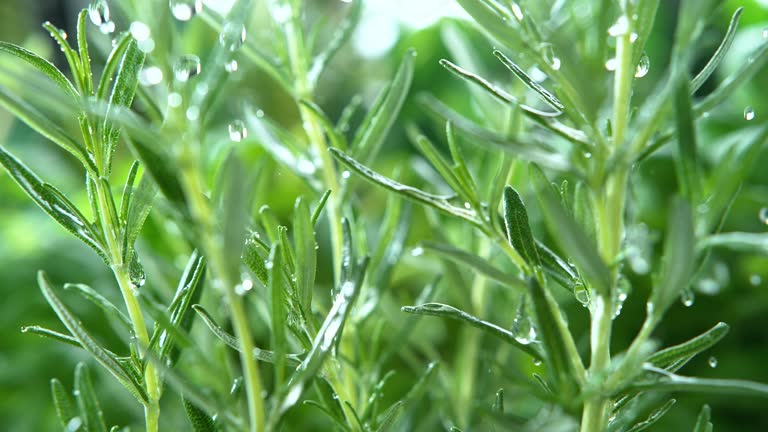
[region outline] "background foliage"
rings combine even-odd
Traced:
[[[19,331],[21,326],[35,324],[59,329],[59,323],[37,288],[35,273],[43,268],[54,283],[79,282],[91,285],[117,304],[121,303],[112,278],[97,256],[55,224],[28,199],[5,172],[0,177],[0,423],[14,431],[55,430],[57,423],[48,384],[54,376],[71,389],[75,364],[88,358],[83,352]],[[359,93],[368,106],[379,88],[392,77],[409,47],[417,48],[413,84],[396,125],[389,134],[373,167],[384,173],[399,172],[408,184],[431,184],[435,176],[406,137],[405,124],[416,124],[437,142],[442,142],[442,126],[426,115],[415,96],[427,90],[457,110],[478,117],[478,107],[471,105],[467,87],[437,64],[441,58],[454,59],[449,31],[462,28],[484,61],[483,67],[498,80],[511,80],[510,74],[492,57],[490,44],[470,25],[449,18],[425,28],[402,28],[393,48],[377,59],[364,58],[347,45],[321,80],[316,100],[332,118],[337,118],[350,98]],[[686,365],[685,375],[740,378],[768,382],[768,371],[763,363],[768,355],[768,263],[765,255],[717,251],[694,285],[695,301],[690,308],[676,301],[655,337],[664,346],[684,341],[722,320],[732,326],[729,335],[711,351]],[[224,149],[237,144],[248,167],[258,167],[260,179],[252,210],[268,204],[282,223],[291,221],[295,196],[306,195],[314,207],[317,198],[301,180],[266,156],[253,135],[231,144],[227,128],[245,104],[263,110],[266,115],[290,129],[301,128],[294,103],[265,74],[241,61],[241,69],[231,76],[215,113],[204,127],[209,131],[206,144]],[[455,245],[477,241],[470,229],[458,227],[415,205],[405,245],[418,251],[404,254],[393,270],[381,310],[387,323],[398,323],[407,317],[398,307],[416,303],[415,299],[439,272],[444,274],[439,297],[446,303],[461,304],[466,300],[462,285],[472,283],[467,269],[455,268],[430,253],[418,254],[420,243],[449,236]],[[664,149],[639,167],[630,191],[638,244],[648,248],[647,258],[661,254],[668,203],[676,185],[671,152]],[[38,24],[48,19],[74,36],[74,17],[85,4],[77,2],[27,2],[12,0],[0,3],[0,40],[18,43],[63,66],[64,58]],[[434,319],[420,319],[411,343],[386,364],[397,372],[383,387],[383,398],[390,403],[407,391],[433,356],[446,359],[439,373],[449,374],[456,370],[451,359],[464,347],[454,344],[458,323]],[[75,203],[88,207],[80,166],[2,109],[0,113],[0,136],[4,146],[64,191]],[[703,402],[710,404],[717,431],[768,430],[765,400],[727,396],[686,394],[653,430],[689,430]],[[768,75],[761,71],[700,123],[704,165],[716,167],[733,132],[745,127],[744,109],[749,106],[756,112],[752,123],[765,123],[768,104],[763,96],[768,85]],[[743,64],[750,50],[764,41],[763,28],[768,26],[768,12],[759,1],[727,1],[704,31],[697,71],[717,46],[736,7],[744,6],[741,26],[729,56],[698,94],[710,92],[723,77]],[[137,243],[149,282],[159,293],[172,289],[188,254],[177,227],[152,214]],[[515,389],[516,377],[505,373],[495,360],[497,341],[484,337],[477,366],[478,376],[472,404],[481,410],[490,410],[497,389],[505,388],[509,406],[527,416],[541,408]],[[762,168],[768,161],[768,152],[762,151],[724,222],[724,231],[765,232],[768,219],[761,211],[768,206],[768,174]],[[653,90],[667,64],[678,2],[664,1],[647,48],[651,68],[635,89],[635,97],[643,98]],[[643,317],[651,276],[630,271],[632,291],[616,324],[613,340],[614,351],[622,350],[638,330]],[[140,425],[141,410],[104,371],[94,367],[91,373],[109,423]],[[357,220],[373,239],[390,202],[387,193],[352,176]],[[204,58],[217,35],[201,20],[166,28],[169,53],[194,52]],[[119,341],[95,307],[73,301],[70,305],[106,346]],[[517,300],[499,286],[492,286],[489,319],[511,325]],[[318,231],[318,280],[326,293],[332,282],[330,241],[324,228]],[[446,394],[457,390],[446,386],[444,377],[432,384],[411,412],[448,406]],[[588,314],[573,298],[565,304],[574,334],[587,334]],[[323,424],[309,406],[294,409],[288,423],[298,430]],[[312,14],[333,20],[344,14],[346,5],[337,1],[312,1]],[[179,400],[165,400],[162,424],[186,424]],[[17,74],[6,74],[1,83],[23,95],[33,97],[36,89],[26,87]],[[271,37],[266,16],[257,16],[248,37],[263,41]],[[90,28],[97,65],[102,63],[110,40]],[[115,172],[125,175],[132,159],[124,145],[117,152]],[[536,366],[523,356],[508,360],[521,375],[536,372]],[[442,407],[432,427],[453,425],[455,412]],[[17,62],[9,56],[0,56],[0,70],[19,71]],[[539,214],[528,205],[536,234],[545,235]],[[194,333],[204,339],[207,330],[198,322]],[[262,329],[255,339],[268,342],[269,330]],[[113,7],[119,27],[129,22]],[[224,311],[211,297],[206,299],[217,312]],[[155,61],[161,66],[170,62],[159,54]],[[472,160],[475,146],[463,148]],[[577,341],[581,350],[588,346],[587,339]]]

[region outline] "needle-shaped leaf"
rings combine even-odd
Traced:
[[[728,249],[734,251],[761,254],[768,254],[768,233],[734,232],[729,232],[711,235],[701,240],[698,245],[699,249],[713,248],[716,247]]]
[[[75,97],[78,95],[76,90],[72,84],[60,70],[49,61],[22,47],[4,41],[0,41],[0,51],[8,53],[24,61],[47,76],[58,86],[66,92],[69,96]]]
[[[368,263],[368,258],[357,260],[351,237],[351,231],[348,220],[343,219],[344,245],[342,255],[342,270],[338,288],[332,305],[325,319],[312,342],[312,346],[308,354],[281,392],[276,407],[279,413],[283,413],[297,402],[303,392],[306,382],[317,374],[334,345],[334,341],[339,338],[355,301],[358,297]]]
[[[91,382],[90,375],[86,366],[84,363],[78,363],[75,370],[75,390],[74,392],[76,401],[84,421],[85,430],[89,432],[107,432],[107,428],[104,419],[103,414]]]
[[[721,322],[716,325],[704,333],[683,343],[666,348],[659,351],[650,356],[646,361],[657,367],[674,372],[679,369],[695,356],[717,344],[728,332],[729,328],[727,324]]]
[[[653,425],[665,415],[672,407],[676,403],[676,399],[669,399],[665,403],[651,411],[646,419],[635,424],[626,431],[629,432],[640,432],[645,430],[649,428]]]
[[[538,332],[546,353],[546,359],[552,372],[558,391],[564,397],[572,396],[576,389],[577,378],[583,374],[580,360],[571,334],[563,321],[561,311],[551,294],[542,287],[536,278],[529,278],[529,292],[534,308]]]
[[[768,60],[768,43],[762,43],[752,52],[747,56],[745,61],[738,70],[721,81],[719,86],[701,101],[695,105],[695,111],[698,116],[711,110],[733,94],[735,89],[740,85],[749,81],[758,71],[762,70]]]
[[[45,183],[21,162],[0,146],[0,162],[15,181],[33,201],[57,222],[82,241],[97,252],[104,261],[108,262],[104,249],[98,234],[82,214],[64,195],[51,185]]]
[[[412,49],[407,51],[392,82],[386,90],[386,94],[382,94],[380,101],[368,114],[357,131],[350,147],[353,157],[366,163],[373,161],[398,115],[409,92],[414,71],[416,52]]]
[[[275,355],[275,362],[274,375],[276,388],[280,388],[283,384],[285,379],[285,359],[288,346],[286,332],[287,320],[285,284],[283,282],[283,257],[281,249],[282,243],[278,242],[273,244],[269,257],[268,276],[268,288],[270,295],[272,325],[271,326],[271,346],[273,347]]]
[[[76,347],[81,348],[82,346],[79,341],[71,336],[52,330],[43,327],[37,326],[25,326],[21,328],[21,333],[31,333],[65,343]]]
[[[510,59],[499,50],[494,50],[493,53],[502,63],[506,67],[516,75],[524,84],[543,98],[545,102],[555,109],[562,112],[564,108],[563,104],[551,93],[545,89],[529,76],[518,66]]]
[[[716,51],[704,67],[691,81],[690,90],[693,95],[708,79],[719,65],[725,57],[731,46],[735,37],[739,22],[744,7],[738,7],[732,16],[727,31]]]
[[[138,76],[144,62],[144,53],[138,48],[138,44],[132,40],[127,47],[120,63],[109,100],[103,126],[103,139],[106,146],[105,153],[107,157],[107,174],[110,170],[112,158],[119,136],[119,129],[113,125],[110,117],[110,113],[113,107],[130,107],[134,97],[138,83]]]
[[[676,198],[673,203],[669,212],[667,237],[665,242],[661,272],[654,286],[648,302],[648,312],[656,318],[660,318],[664,312],[689,285],[695,269],[695,239],[692,212],[688,203],[682,199]]]
[[[768,384],[745,380],[731,379],[713,379],[681,376],[650,366],[646,366],[645,370],[656,375],[652,378],[638,381],[632,384],[631,389],[644,392],[648,390],[669,392],[678,391],[704,393],[713,393],[721,396],[726,395],[733,395],[768,398]]]
[[[361,14],[363,0],[354,0],[347,14],[342,21],[333,32],[330,40],[323,51],[322,51],[314,58],[307,74],[307,79],[312,85],[316,84],[320,76],[326,69],[327,65],[333,58],[338,51],[347,41],[357,27]]]
[[[378,432],[389,432],[393,428],[396,423],[399,416],[402,412],[404,407],[404,403],[402,401],[398,401],[393,404],[382,414],[376,430]]]
[[[58,126],[53,123],[35,108],[25,102],[9,92],[5,87],[0,86],[0,104],[12,113],[31,128],[56,144],[74,156],[88,169],[92,172],[96,172],[96,168],[94,164],[83,145],[70,136]]]
[[[63,52],[71,71],[80,94],[86,94],[85,90],[86,88],[83,78],[79,55],[72,48],[67,40],[67,33],[56,27],[48,21],[46,21],[43,26],[57,43]]]
[[[434,208],[450,215],[464,219],[476,225],[480,225],[481,223],[475,211],[461,207],[454,206],[448,202],[449,197],[428,193],[413,187],[401,184],[372,170],[339,150],[331,147],[329,150],[338,160],[370,182],[395,192],[409,199]]]
[[[324,377],[317,377],[314,381],[316,391],[324,406],[324,411],[338,424],[346,428],[347,420],[340,402],[340,398],[331,384]]]
[[[91,66],[91,61],[88,48],[88,44],[86,35],[86,31],[88,11],[84,8],[78,15],[76,30],[77,30],[77,42],[80,61],[80,68],[81,79],[84,85],[84,94],[89,95],[93,94],[93,80]]]
[[[701,176],[699,172],[699,162],[693,112],[691,106],[691,93],[686,79],[681,81],[676,93],[675,104],[677,124],[678,150],[677,167],[676,171],[683,196],[687,197],[690,202],[697,202],[701,194]]]
[[[186,211],[186,198],[178,176],[179,171],[172,159],[159,147],[155,145],[154,146],[143,140],[135,139],[126,139],[135,156],[140,160],[146,171],[155,182],[164,196],[176,206],[177,210]]]
[[[209,415],[192,402],[185,398],[182,398],[182,400],[185,412],[194,432],[216,432],[217,430],[215,423]]]
[[[44,296],[56,313],[61,321],[67,328],[75,339],[77,339],[81,346],[126,387],[140,402],[147,403],[149,399],[145,390],[141,383],[135,380],[133,376],[127,372],[121,364],[111,353],[100,346],[81,325],[81,324],[57,296],[53,290],[44,273],[42,271],[38,273],[38,284]]]
[[[463,311],[448,305],[437,303],[427,303],[422,305],[412,306],[404,306],[400,309],[406,313],[436,316],[448,318],[464,322],[495,336],[539,360],[543,359],[543,354],[527,340],[523,343],[519,341],[513,333],[495,324],[483,320]]]
[[[447,184],[463,199],[469,202],[476,202],[478,199],[474,191],[465,184],[457,175],[454,171],[449,161],[445,159],[438,149],[432,143],[428,138],[423,135],[414,127],[408,127],[408,134],[411,140],[421,152],[440,174]]]
[[[712,432],[713,426],[710,421],[711,417],[711,410],[709,405],[703,405],[697,418],[696,423],[692,432]]]
[[[98,307],[108,316],[117,318],[124,325],[126,329],[131,329],[132,327],[130,320],[126,315],[111,302],[102,295],[89,286],[84,284],[64,284],[64,290],[71,290],[76,292],[89,301]]]
[[[551,112],[542,111],[519,102],[519,100],[498,86],[493,84],[484,78],[476,74],[462,68],[445,59],[441,59],[439,63],[448,70],[457,76],[469,82],[479,86],[501,102],[515,106],[519,106],[526,113],[540,117],[555,117],[562,114],[562,110]]]
[[[503,212],[507,236],[509,242],[531,268],[537,269],[542,267],[542,262],[532,233],[530,228],[528,216],[526,208],[518,192],[510,186],[505,186],[503,193]]]
[[[326,190],[321,197],[318,203],[313,211],[312,210],[311,222],[313,226],[316,225],[317,221],[319,218],[321,213],[327,202],[329,197],[332,192],[331,190]]]
[[[51,380],[51,391],[58,419],[63,430],[67,430],[70,424],[70,421],[78,415],[73,401],[67,390],[59,380],[55,378]]]
[[[573,218],[563,207],[559,200],[554,194],[550,184],[546,177],[539,167],[531,164],[530,169],[531,179],[537,191],[537,197],[542,208],[548,228],[553,236],[558,242],[560,246],[583,273],[596,292],[602,295],[608,295],[611,283],[610,271],[591,242],[581,228]]]
[[[302,308],[305,314],[311,314],[312,297],[315,279],[317,255],[314,227],[311,217],[309,207],[306,201],[300,197],[296,200],[294,208],[293,227],[293,248],[295,252],[295,257],[297,294]]]
[[[494,266],[484,258],[467,251],[459,249],[449,245],[435,242],[426,241],[421,243],[421,247],[427,250],[432,251],[458,264],[464,265],[488,277],[505,286],[514,287],[521,289],[527,289],[525,282],[517,276],[503,271]]]
[[[204,308],[199,303],[191,306],[198,314],[209,329],[223,342],[228,346],[233,349],[240,351],[240,344],[236,337],[232,335],[222,328]],[[275,353],[271,351],[257,348],[254,348],[253,354],[254,358],[260,361],[271,363],[275,363]],[[288,366],[295,367],[302,363],[300,356],[293,354],[286,355],[286,362]]]

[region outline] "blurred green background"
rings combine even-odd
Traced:
[[[44,268],[55,283],[84,282],[120,303],[111,276],[98,258],[42,213],[4,173],[0,173],[0,429],[11,431],[43,431],[57,428],[48,382],[55,376],[71,387],[74,364],[87,358],[84,352],[18,331],[22,326],[32,324],[61,328],[36,286],[35,273]],[[335,119],[352,95],[363,95],[366,105],[392,75],[406,48],[415,47],[419,53],[413,91],[376,167],[385,173],[412,160],[416,153],[404,137],[403,125],[412,121],[435,135],[441,130],[415,104],[413,96],[426,89],[461,112],[473,113],[466,88],[438,65],[439,58],[450,58],[441,24],[461,18],[440,16],[457,14],[459,7],[448,1],[370,1],[361,28],[321,82],[317,100]],[[674,306],[656,337],[666,345],[681,342],[722,321],[731,325],[731,333],[708,354],[696,359],[681,372],[687,375],[740,378],[768,382],[768,258],[720,252],[709,261],[695,287],[696,301],[692,307]],[[47,19],[73,35],[74,19],[85,1],[5,0],[0,2],[0,40],[17,43],[44,55],[63,67],[63,57],[39,25]],[[79,203],[85,202],[82,173],[71,159],[0,109],[0,142]],[[670,155],[663,150],[634,171],[630,212],[638,223],[633,232],[650,251],[659,250],[659,229],[664,227],[665,204],[675,182]],[[768,430],[768,405],[765,400],[681,394],[675,407],[653,430],[689,430],[702,403],[712,404],[715,431]],[[729,134],[745,126],[744,107],[753,106],[758,124],[768,120],[768,74],[760,73],[700,124],[705,164],[716,164],[727,139],[738,139]],[[745,6],[740,30],[728,59],[701,92],[706,93],[724,76],[744,61],[747,53],[762,41],[762,29],[768,26],[768,11],[761,1],[729,1],[716,15],[702,38],[698,67],[702,66],[721,39],[733,9]],[[757,215],[768,203],[768,152],[763,152],[749,183],[743,186],[723,229],[764,233],[768,227]],[[296,121],[295,104],[253,68],[245,68],[232,78],[237,91],[284,125]],[[663,0],[653,35],[647,49],[651,62],[650,72],[638,86],[635,97],[644,97],[658,79],[667,62],[678,2]],[[150,278],[170,283],[175,264],[151,258],[180,252],[164,242],[169,237],[161,220],[152,218],[139,243]],[[616,325],[613,350],[622,350],[641,323],[650,276],[640,271],[631,277],[634,288]],[[103,371],[92,368],[109,424],[126,424],[139,418],[139,408]],[[408,255],[398,266],[391,290],[405,305],[433,275],[421,269],[438,270],[439,262]],[[306,190],[298,180],[270,165],[262,171],[276,181],[270,194],[256,197],[256,205],[270,204],[284,220],[289,217],[294,198]],[[177,47],[203,51],[216,35],[202,23],[192,23],[184,29],[167,29]],[[102,316],[87,304],[71,302],[73,308],[105,342],[116,339],[107,327],[95,325]],[[367,213],[382,214],[386,198],[383,191],[362,186]],[[491,44],[478,32],[470,31],[472,41],[489,59],[486,65],[499,77],[509,77],[491,59]],[[312,1],[313,13],[334,18],[343,13],[344,4],[336,0]],[[421,208],[415,208],[416,223],[410,232],[409,246],[429,236]],[[586,311],[574,302],[567,309],[573,326],[585,329]],[[436,347],[453,352],[450,332],[431,332]],[[226,105],[219,121],[209,125],[226,139]],[[96,50],[109,44],[107,38],[90,28]],[[269,27],[253,27],[248,37],[269,38]],[[14,59],[0,55],[2,69],[15,70]],[[131,158],[123,151],[118,172],[124,172]],[[112,2],[119,30],[128,26]],[[495,388],[480,388],[488,402]],[[327,242],[321,237],[322,256],[327,255]],[[716,369],[709,366],[710,355],[718,361]],[[253,159],[261,158],[261,152],[254,146]],[[167,2],[159,0],[156,7],[165,8]],[[496,311],[503,317],[513,311]]]

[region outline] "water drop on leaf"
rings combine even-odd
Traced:
[[[235,51],[242,46],[246,38],[246,27],[242,24],[237,24],[230,22],[225,25],[219,37],[220,44],[230,51]]]
[[[224,64],[225,71],[230,73],[238,70],[238,62],[234,59]]]
[[[235,120],[228,125],[228,130],[230,139],[235,142],[239,142],[247,137],[247,129],[244,123],[240,120]]]
[[[647,54],[644,52],[641,57],[636,67],[636,70],[634,76],[637,78],[641,78],[647,75],[650,67],[650,60]]]
[[[621,15],[618,19],[608,30],[609,36],[615,37],[619,37],[624,35],[628,32],[629,28],[629,20],[626,15]]]
[[[184,82],[188,81],[192,77],[198,75],[201,71],[201,66],[199,57],[195,55],[186,55],[179,58],[176,62],[173,67],[174,76],[177,81]]]
[[[695,298],[695,294],[693,292],[690,288],[687,288],[682,292],[681,297],[681,301],[685,307],[691,307],[694,303]]]
[[[139,82],[142,86],[151,86],[159,84],[163,79],[163,72],[159,67],[155,66],[145,66],[141,71],[138,78]]]
[[[768,207],[764,207],[760,209],[759,214],[759,218],[762,223],[768,225]]]
[[[746,106],[743,112],[743,115],[745,120],[750,121],[754,119],[755,117],[755,113],[754,109],[750,106]]]
[[[749,278],[749,281],[752,286],[757,286],[761,284],[762,283],[762,279],[760,275],[755,274],[751,274]]]
[[[574,284],[573,290],[576,300],[580,303],[585,307],[589,307],[590,299],[589,293],[584,284],[580,282]]]
[[[169,6],[174,17],[180,21],[187,21],[202,11],[203,5],[202,0],[169,0]]]
[[[717,367],[718,363],[718,361],[716,357],[713,356],[708,359],[708,363],[711,368],[713,368]]]

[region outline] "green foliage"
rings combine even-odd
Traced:
[[[414,430],[557,430],[591,432],[689,428],[698,412],[693,431],[711,431],[719,416],[717,395],[735,395],[747,401],[768,396],[768,384],[709,376],[696,367],[698,357],[745,323],[720,323],[692,339],[663,348],[668,339],[685,340],[728,312],[720,308],[677,319],[676,299],[691,308],[695,290],[708,296],[725,260],[738,272],[762,267],[768,239],[741,218],[746,201],[759,201],[765,179],[750,170],[762,159],[768,126],[752,126],[754,108],[730,117],[738,87],[755,77],[768,59],[768,44],[761,42],[724,75],[740,36],[741,7],[729,17],[711,13],[718,2],[682,1],[677,14],[659,0],[558,2],[457,0],[476,26],[445,20],[423,32],[440,33],[451,59],[419,33],[406,35],[390,57],[374,68],[346,47],[366,22],[364,0],[329,4],[299,0],[235,1],[225,16],[197,1],[173,0],[163,9],[142,0],[122,2],[114,24],[106,1],[98,0],[77,15],[73,39],[48,21],[43,26],[61,51],[59,62],[12,43],[0,41],[0,107],[56,147],[34,151],[46,158],[38,164],[13,132],[0,142],[0,163],[21,191],[1,190],[13,202],[24,195],[101,259],[92,279],[81,265],[62,270],[52,258],[37,275],[40,293],[65,329],[39,314],[40,324],[22,328],[90,361],[76,363],[72,395],[58,377],[49,381],[59,428],[103,432],[114,422],[145,430],[336,430],[354,432]],[[86,186],[75,191],[49,161],[66,154],[67,174]],[[703,58],[711,24],[719,20],[723,35]],[[131,23],[110,42],[89,27],[89,20],[103,32]],[[687,392],[713,397],[714,421],[709,407]],[[79,256],[79,249],[69,243],[59,246],[67,257]],[[115,395],[106,381],[113,378],[129,392]],[[763,301],[757,291],[726,299]],[[698,58],[708,59],[692,79],[688,73]],[[100,366],[93,382],[86,363]]]

